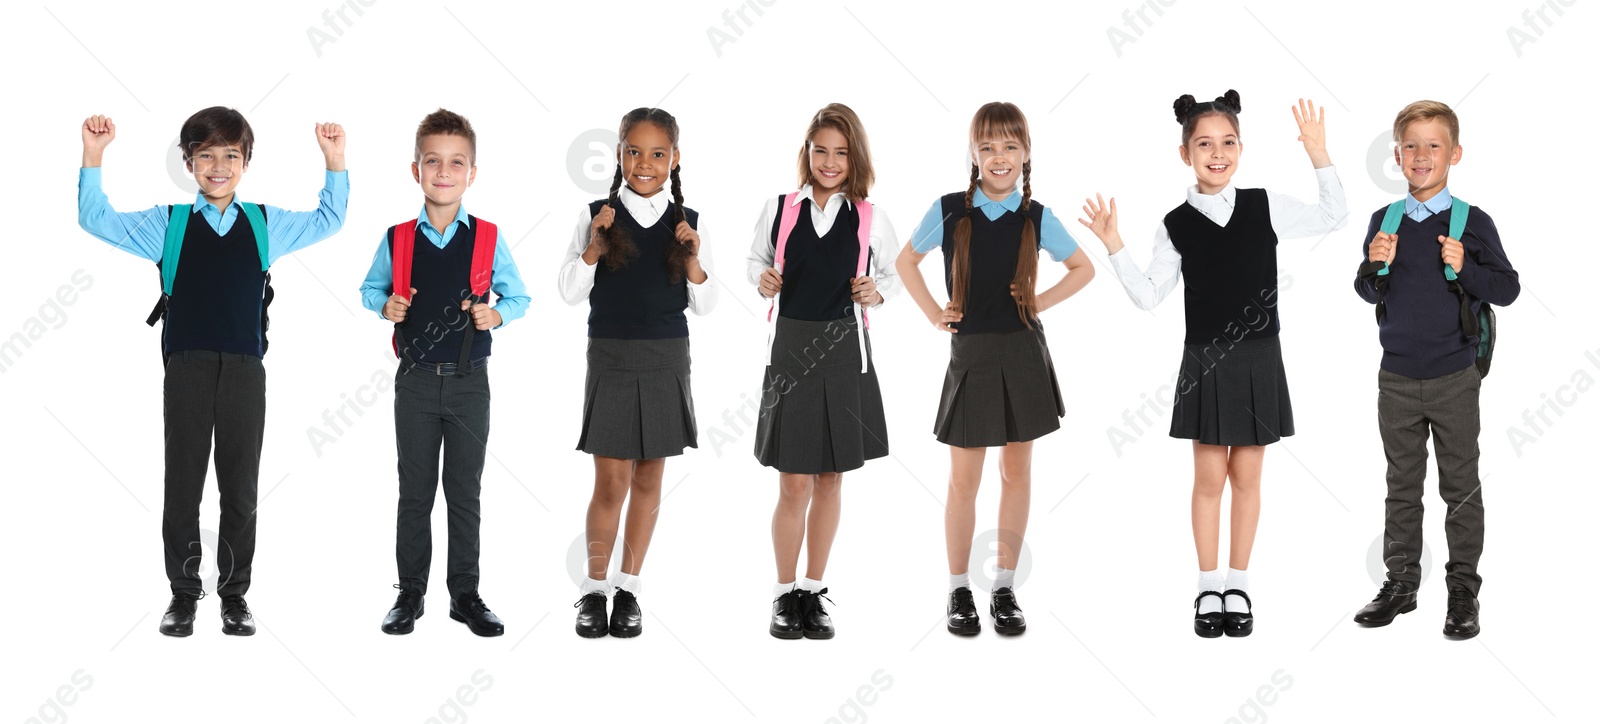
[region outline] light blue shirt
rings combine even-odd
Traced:
[[[1041,227],[1038,231],[1039,244],[1055,262],[1063,262],[1077,250],[1078,244],[1049,208],[1042,209]],[[912,233],[913,249],[920,254],[925,254],[941,245],[944,237],[944,218],[941,201],[936,200]],[[1002,201],[995,201],[988,198],[980,188],[973,192],[973,206],[984,214],[991,222],[1009,211],[1016,211],[1020,208],[1022,195],[1020,190],[1016,190]]]
[[[79,207],[79,225],[88,233],[116,247],[153,262],[160,263],[164,248],[169,219],[168,205],[159,205],[137,212],[118,212],[113,209],[102,187],[102,169],[98,167],[80,168]],[[347,171],[325,171],[325,183],[319,194],[319,206],[315,211],[297,212],[263,205],[266,212],[269,264],[284,255],[309,246],[334,234],[342,227],[346,214],[349,191]],[[240,201],[237,193],[226,209],[220,210],[198,192],[190,214],[199,214],[218,235],[225,235],[240,216]]]
[[[1452,204],[1452,197],[1447,187],[1442,189],[1434,196],[1425,202],[1419,202],[1409,192],[1406,197],[1405,214],[1415,221],[1420,222],[1430,216],[1450,209]]]
[[[492,307],[503,317],[501,327],[524,315],[531,300],[503,235],[497,231],[492,269],[491,289],[499,298]],[[392,292],[393,277],[391,252],[388,243],[387,230],[380,235],[380,240],[372,265],[361,286],[363,305],[382,316],[382,310]],[[423,237],[441,250],[449,244],[458,228],[466,223],[468,215],[462,204],[455,217],[442,233],[433,227],[427,218],[426,207],[419,213],[416,223]]]

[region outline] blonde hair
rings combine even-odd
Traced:
[[[1459,145],[1459,123],[1456,113],[1447,105],[1439,101],[1423,100],[1409,104],[1397,114],[1393,127],[1393,141],[1400,143],[1405,130],[1414,123],[1437,119],[1443,122],[1447,129],[1452,147]]]
[[[853,110],[841,103],[830,103],[815,114],[807,128],[804,140],[798,154],[798,177],[800,186],[815,182],[810,169],[809,154],[811,145],[817,133],[826,128],[832,128],[845,136],[848,152],[849,170],[842,190],[851,201],[859,201],[867,197],[875,179],[868,140],[863,124]]]

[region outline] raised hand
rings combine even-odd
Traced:
[[[318,123],[315,127],[318,145],[325,158],[327,170],[336,172],[345,170],[344,159],[346,135],[342,127],[336,123]]]
[[[103,115],[95,115],[86,119],[81,128],[84,149],[83,154],[83,167],[100,167],[104,149],[114,140],[116,133],[116,128],[111,118]]]
[[[1298,140],[1302,143],[1315,168],[1321,168],[1331,165],[1331,161],[1326,150],[1326,143],[1324,119],[1325,115],[1324,109],[1315,105],[1311,100],[1301,98],[1297,105],[1291,108],[1299,129]]]
[[[1096,235],[1106,247],[1109,254],[1115,254],[1124,247],[1117,226],[1117,214],[1114,196],[1108,204],[1097,192],[1095,199],[1086,199],[1083,210],[1088,219],[1078,218],[1079,222]]]

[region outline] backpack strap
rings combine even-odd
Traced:
[[[259,204],[241,202],[241,207],[252,230],[260,259],[262,271],[266,272],[269,268],[270,262],[266,218]]]
[[[148,326],[153,326],[165,316],[168,299],[171,293],[188,221],[192,208],[191,204],[169,205],[169,218],[161,260],[157,262],[162,277],[162,294],[148,316],[146,322]]]
[[[1449,237],[1460,241],[1465,229],[1468,216],[1470,212],[1470,204],[1456,196],[1452,200]],[[1446,264],[1444,270],[1445,278],[1450,281],[1455,281],[1457,276],[1453,268]]]
[[[872,204],[864,199],[854,203],[858,214],[858,231],[859,249],[855,277],[866,275],[870,252],[870,239],[873,211]],[[867,373],[869,364],[865,330],[870,329],[870,322],[865,308],[860,304],[855,304],[853,309],[857,312],[858,332],[858,343],[862,365],[861,373]]]
[[[1405,212],[1405,200],[1401,199],[1392,203],[1387,209],[1383,220],[1380,226],[1380,232],[1387,234],[1395,234],[1398,230]],[[1387,276],[1389,272],[1388,263],[1384,262],[1384,267],[1377,272],[1377,276]]]
[[[413,253],[417,221],[413,218],[391,227],[391,293],[399,295],[408,300],[411,300],[410,285]],[[401,339],[400,323],[395,323],[391,341],[396,357],[401,357],[398,344]]]
[[[775,245],[774,260],[773,267],[781,274],[783,270],[783,264],[788,239],[797,223],[802,204],[797,203],[798,191],[782,196],[778,233]],[[767,318],[769,323],[773,323],[777,301],[777,294],[770,300]]]
[[[470,291],[469,301],[475,305],[481,300],[487,303],[492,274],[493,260],[498,239],[498,230],[494,224],[469,215],[469,220],[474,230],[470,276],[469,281]],[[471,350],[476,329],[469,312],[463,335],[462,345],[456,369],[456,376],[466,376],[472,374],[471,359]]]

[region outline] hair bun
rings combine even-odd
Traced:
[[[1242,107],[1240,101],[1240,95],[1235,89],[1228,89],[1224,95],[1217,98],[1215,103],[1220,106],[1226,106],[1231,108],[1235,114],[1242,112]]]
[[[1177,121],[1181,124],[1186,122],[1196,103],[1194,96],[1185,93],[1173,102],[1173,107]]]

